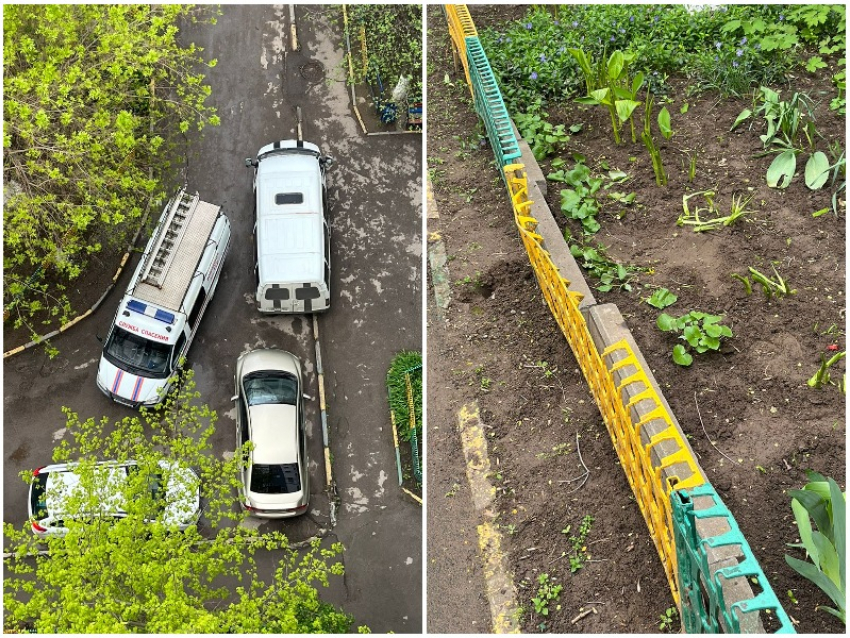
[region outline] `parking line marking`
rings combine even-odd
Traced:
[[[492,633],[520,633],[515,587],[507,567],[505,556],[501,549],[502,537],[496,520],[498,513],[493,510],[492,505],[495,498],[495,487],[490,483],[489,476],[491,466],[488,455],[486,439],[480,419],[478,402],[462,406],[458,413],[458,428],[460,433],[466,465],[466,471],[474,506],[477,512],[484,520],[477,528],[480,553],[482,557],[486,591],[491,614]]]

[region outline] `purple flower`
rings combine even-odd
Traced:
[[[635,19],[634,16],[630,16],[629,20],[630,22],[634,22]]]
[[[736,55],[737,57],[741,57],[743,54],[743,50],[739,48],[739,49],[736,50]]]
[[[554,20],[553,23],[554,25],[558,26],[560,24],[559,20]]]
[[[714,61],[717,62],[719,61],[719,56],[715,55],[714,57]]]
[[[577,28],[579,25],[578,21],[573,21],[571,26],[574,28]]]
[[[656,23],[659,21],[659,17],[658,16],[654,16],[653,18],[653,22]]]
[[[614,42],[616,38],[612,35],[610,38],[610,41],[613,42]]]
[[[532,80],[536,80],[538,78],[538,74],[536,72],[532,72],[530,76],[531,81]]]
[[[784,21],[785,18],[783,14],[781,14],[778,16],[778,20],[780,21]]]
[[[624,28],[620,28],[619,31],[620,33],[625,34],[626,32],[626,30]]]
[[[540,61],[545,63],[547,60],[545,54],[541,54],[540,57]]]
[[[527,30],[531,30],[533,28],[533,24],[529,22],[528,24],[527,22],[525,26]]]
[[[738,44],[742,45],[742,46],[747,44],[748,40],[746,36],[744,36],[740,41],[740,43]]]
[[[716,49],[719,50],[720,50],[722,45],[721,42],[717,41],[714,44]]]
[[[754,46],[755,50],[761,50],[761,45],[760,43],[756,43]]]
[[[737,61],[733,61],[732,64],[733,68],[738,68],[739,66],[739,65]]]

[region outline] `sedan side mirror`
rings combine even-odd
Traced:
[[[302,393],[302,398],[309,401],[313,401],[314,399],[314,397],[305,393],[303,395]]]
[[[103,338],[99,335],[95,335],[97,340],[101,343],[103,343]]]

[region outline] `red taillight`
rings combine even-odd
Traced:
[[[39,525],[35,522],[34,521],[31,523],[34,531],[39,532],[45,532],[48,530],[47,529]]]
[[[33,471],[33,476],[37,476],[45,466],[43,466],[38,468]]]

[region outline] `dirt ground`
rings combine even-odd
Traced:
[[[735,517],[783,606],[805,634],[843,632],[840,621],[814,608],[827,602],[824,594],[785,565],[786,544],[798,540],[786,490],[804,485],[806,468],[843,480],[845,469],[844,395],[833,385],[817,391],[806,385],[831,345],[845,349],[845,216],[829,213],[813,219],[810,213],[829,206],[831,193],[807,191],[800,174],[786,191],[769,190],[763,177],[772,158],[752,158],[761,147],[757,130],[728,130],[746,103],[706,94],[684,98],[682,84],[674,84],[670,109],[675,136],[660,149],[670,179],[666,189],[656,186],[648,155],[640,143],[614,147],[606,112],[572,104],[548,109],[551,123],[584,124],[560,155],[571,169],[570,153],[581,152],[598,175],[601,160],[631,176],[618,190],[637,194],[633,206],[604,205],[597,238],[620,263],[642,267],[631,292],[596,293],[597,301],[617,303],[711,481]],[[464,475],[453,469],[460,443],[450,427],[450,408],[478,399],[488,436],[499,497],[500,521],[524,613],[522,623],[525,632],[656,632],[661,614],[674,605],[660,562],[599,414],[564,339],[542,299],[515,228],[508,200],[460,74],[454,71],[442,14],[429,12],[428,161],[449,261],[453,300],[444,324],[429,316],[429,416],[428,461],[429,541]],[[719,352],[697,358],[688,370],[674,364],[670,355],[675,339],[654,326],[659,311],[642,302],[657,287],[666,287],[680,297],[670,314],[699,310],[724,315],[735,335]],[[752,195],[750,217],[727,229],[698,234],[676,225],[684,193],[713,188],[720,210],[728,210],[733,194]],[[771,261],[796,294],[768,302],[756,285],[749,297],[730,273],[746,274],[748,265],[772,275]],[[588,514],[594,518],[585,546],[589,559],[575,574],[570,572],[571,537]],[[558,601],[550,603],[548,618],[533,611],[540,573],[564,585]],[[523,15],[525,7],[469,7],[477,27]],[[817,111],[818,129],[827,140],[844,140],[844,121],[829,110],[827,98]],[[547,201],[554,212],[560,210],[560,184],[550,182]],[[794,77],[792,88],[816,94],[829,83],[808,84]],[[694,183],[688,181],[688,153],[698,154]],[[564,219],[558,222],[578,237],[581,229]],[[596,613],[571,621],[592,606]],[[678,111],[684,100],[690,103],[687,115]],[[841,379],[843,364],[832,376]]]

